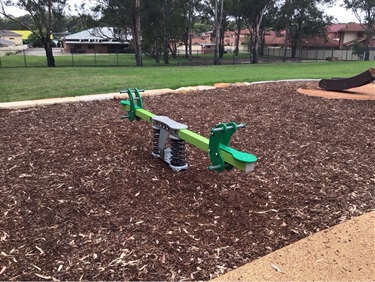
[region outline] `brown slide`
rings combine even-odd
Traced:
[[[319,87],[329,91],[341,91],[347,89],[358,87],[368,84],[374,81],[375,79],[375,68],[371,68],[366,71],[358,75],[348,78],[340,78],[324,79],[320,80],[319,85]]]

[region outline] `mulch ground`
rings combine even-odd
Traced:
[[[103,101],[49,106],[15,111],[0,110],[0,252],[0,280],[208,280],[316,232],[359,215],[375,208],[375,101],[332,100],[301,95],[295,90],[300,87],[309,87],[308,83],[285,82],[219,89],[191,93],[143,98],[144,108],[156,114],[164,115],[188,125],[191,130],[208,137],[212,126],[220,122],[247,122],[247,129],[239,129],[232,137],[231,144],[234,148],[253,153],[259,158],[253,173],[246,173],[236,170],[220,173],[208,171],[209,159],[207,154],[192,146],[187,145],[189,170],[176,173],[160,160],[152,157],[151,124],[142,121],[131,123],[118,117],[125,114],[117,101]]]

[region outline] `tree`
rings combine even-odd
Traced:
[[[143,7],[142,18],[143,26],[142,37],[144,46],[149,53],[156,58],[156,62],[161,62],[159,57],[163,56],[164,64],[169,64],[169,55],[171,54],[174,59],[177,55],[177,43],[181,40],[186,40],[186,33],[187,21],[186,14],[187,4],[182,0],[145,0]]]
[[[244,22],[244,15],[243,11],[242,2],[241,0],[230,0],[228,3],[229,14],[234,18],[235,22],[235,36],[236,34],[235,41],[235,48],[234,52],[235,56],[238,56],[239,51],[240,37]]]
[[[332,2],[329,0],[319,0],[315,1],[305,0],[286,0],[281,6],[277,16],[279,20],[275,22],[275,28],[280,30],[285,28],[286,34],[285,49],[290,42],[292,50],[291,58],[295,58],[297,49],[301,43],[302,39],[319,35],[324,37],[326,29],[326,26],[330,19],[329,17],[325,17],[323,10],[317,5],[319,4]]]
[[[141,0],[97,0],[97,4],[92,10],[99,18],[99,23],[104,26],[116,27],[117,33],[121,35],[118,39],[122,39],[128,35],[130,31],[132,38],[131,43],[134,48],[135,52],[136,66],[143,66],[142,58],[141,35]]]
[[[365,30],[366,39],[364,60],[369,62],[370,48],[369,49],[371,39],[375,36],[375,0],[344,0],[344,7],[349,10],[352,10],[356,17],[359,21]]]
[[[46,53],[47,63],[48,67],[55,67],[55,61],[52,49],[52,33],[58,23],[64,17],[64,10],[67,6],[67,0],[0,0],[1,7],[0,14],[4,15],[7,18],[18,23],[25,28],[33,32],[33,34],[41,40]],[[21,21],[6,12],[6,6],[14,6],[26,11],[31,17],[35,26],[31,26],[31,24]]]
[[[192,38],[194,26],[197,28],[199,26],[195,26],[195,21],[197,20],[198,16],[198,12],[202,10],[202,6],[200,2],[202,2],[199,0],[193,0],[189,1],[183,1],[185,7],[184,11],[185,11],[186,24],[185,31],[185,37],[184,39],[186,48],[185,49],[186,55],[190,62],[192,59]],[[200,32],[207,31],[208,30],[204,30]]]
[[[24,25],[26,25],[33,28],[35,27],[35,25],[31,16],[27,14],[19,17],[15,17],[16,21],[12,20],[9,19],[4,17],[5,18],[0,17],[0,29],[15,30],[20,30],[24,29]],[[1,15],[1,11],[0,13]]]
[[[81,14],[80,15],[76,15],[68,16],[64,17],[63,21],[58,25],[56,31],[62,33],[66,32],[71,33],[76,33],[86,29],[94,28],[98,26],[98,22],[94,19],[93,19],[91,15]]]
[[[220,51],[223,50],[223,39],[225,22],[224,9],[224,0],[206,0],[202,2],[204,6],[203,11],[204,16],[201,17],[204,21],[212,23],[213,19],[213,25],[215,45],[214,52],[214,64],[216,65],[220,64],[220,57],[221,59]]]
[[[246,23],[250,31],[250,35],[249,42],[250,40],[251,62],[252,64],[258,63],[258,48],[259,44],[260,30],[264,15],[274,2],[274,0],[248,0],[244,2],[243,11],[243,15],[246,20]]]
[[[359,60],[363,60],[364,55],[366,51],[366,47],[362,45],[357,42],[355,42],[352,47],[353,54],[357,56],[358,56]]]
[[[157,63],[160,63],[160,58],[162,54],[163,42],[163,28],[162,23],[163,13],[161,7],[162,6],[160,1],[147,1],[147,0],[143,2],[143,8],[141,20],[143,24],[147,21],[147,24],[141,25],[143,26],[142,33],[142,47],[143,51],[147,53],[153,57]]]

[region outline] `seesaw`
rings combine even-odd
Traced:
[[[195,146],[209,153],[210,159],[212,164],[208,166],[209,170],[220,172],[224,170],[229,170],[235,167],[246,172],[254,171],[254,165],[257,159],[254,155],[236,150],[229,146],[230,139],[233,133],[239,128],[243,128],[247,125],[243,123],[239,124],[232,122],[226,124],[220,123],[211,129],[210,139],[208,139],[187,129],[187,125],[175,121],[166,116],[158,116],[144,109],[140,93],[144,90],[132,89],[128,89],[119,92],[128,94],[128,100],[122,100],[120,103],[127,112],[127,115],[120,118],[127,119],[132,122],[135,120],[143,120],[152,123],[153,135],[153,141],[152,156],[159,158],[168,163],[172,170],[179,171],[187,169],[188,165],[186,161],[186,142]],[[170,147],[166,147],[169,139]]]
[[[329,91],[341,91],[347,89],[358,87],[368,84],[374,81],[375,79],[375,68],[371,68],[366,71],[358,75],[348,78],[341,78],[323,79],[319,81],[319,87]]]

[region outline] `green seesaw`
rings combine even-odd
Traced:
[[[236,150],[229,146],[230,139],[234,132],[239,128],[243,128],[247,125],[243,123],[239,124],[232,122],[226,124],[221,123],[212,128],[210,138],[208,139],[187,129],[187,125],[175,121],[166,116],[158,116],[144,109],[143,108],[142,99],[140,93],[145,90],[131,89],[120,91],[120,93],[127,93],[129,98],[120,102],[123,108],[127,111],[127,115],[120,118],[127,119],[132,122],[141,119],[152,123],[153,135],[153,144],[152,155],[165,161],[175,172],[189,168],[186,159],[186,152],[185,141],[209,153],[210,159],[212,164],[207,168],[214,171],[221,172],[226,169],[229,170],[235,167],[246,172],[254,171],[254,165],[257,159],[254,155]],[[168,136],[170,141],[170,147],[167,147]]]

